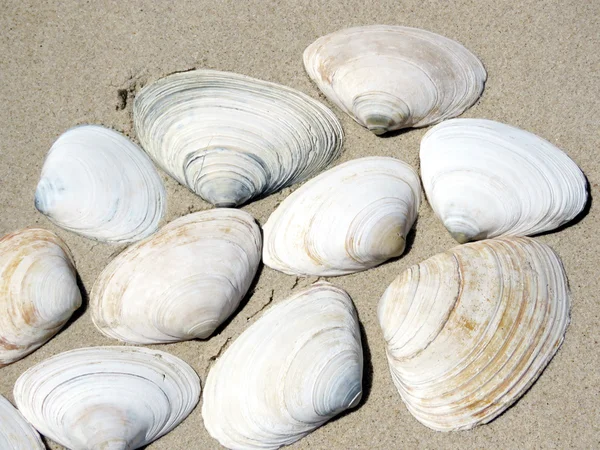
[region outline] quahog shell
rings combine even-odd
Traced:
[[[494,121],[479,119],[455,119],[438,125],[428,131],[422,140],[420,153],[422,182],[428,199],[434,211],[454,238],[460,243],[505,235],[533,235],[554,229],[572,220],[584,209],[587,201],[587,185],[585,177],[577,165],[562,151],[547,141],[529,132]]]
[[[23,417],[16,408],[14,408],[10,402],[2,396],[0,396],[0,449],[5,450],[44,450],[46,448],[37,432]]]
[[[250,286],[260,263],[262,240],[259,227],[249,213],[234,209],[214,209],[184,216],[170,223],[153,236],[130,247],[115,258],[102,272],[93,287],[90,301],[93,322],[104,335],[127,342],[139,344],[165,343],[207,337],[237,308]]]
[[[487,74],[479,59],[459,43],[431,32],[402,26],[374,25],[341,30],[319,38],[304,51],[304,63],[307,73],[329,100],[335,104],[361,125],[378,134],[409,127],[423,127],[459,115],[476,102],[482,93]]]
[[[224,446],[233,449],[275,449],[297,441],[339,413],[358,404],[362,393],[363,358],[358,318],[348,293],[328,283],[317,283],[270,308],[261,318],[242,333],[217,361],[210,371],[206,381],[202,414],[205,425],[210,434]]]
[[[322,104],[302,93],[291,88],[233,73],[204,70],[195,70],[171,75],[144,88],[135,98],[133,115],[136,131],[144,149],[171,176],[207,201],[217,206],[238,206],[260,196],[264,196],[309,178],[323,169],[340,155],[343,135],[342,128],[334,114]]]
[[[165,189],[159,176],[149,157],[136,145],[118,132],[97,125],[86,125],[73,128],[62,134],[52,146],[46,158],[35,194],[35,207],[60,227],[98,241],[123,243],[139,240],[155,232],[166,208]]]
[[[52,232],[42,229],[24,229],[0,238],[0,368],[20,359],[31,353],[50,339],[57,333],[81,305],[82,300],[71,255],[66,245]]]
[[[119,450],[139,448],[157,439],[175,428],[193,409],[199,401],[200,391],[200,380],[192,368],[182,360],[165,352],[135,347],[92,347],[68,351],[52,357],[31,368],[19,377],[14,388],[15,402],[26,419],[45,436],[70,449],[101,450]]]
[[[393,380],[404,402],[415,418],[428,427],[439,431],[466,430],[493,420],[522,396],[538,377],[560,347],[569,321],[570,301],[567,280],[561,261],[551,248],[530,238],[506,237],[462,245],[433,257],[405,271],[389,286],[379,303],[378,316],[387,345],[386,351]]]
[[[337,276],[369,269],[404,253],[406,237],[416,219],[421,197],[419,177],[412,167],[400,160],[386,157],[368,157],[349,161],[333,168],[309,181],[285,199],[271,215],[263,228],[264,234],[263,262],[270,267],[292,275]]]

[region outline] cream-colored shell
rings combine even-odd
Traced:
[[[62,134],[52,146],[46,158],[35,194],[35,207],[60,227],[92,239],[107,242],[132,242],[146,237],[155,232],[166,208],[166,191],[157,172],[148,156],[136,145],[118,132],[97,125],[85,125],[73,128]]]
[[[102,272],[93,287],[90,301],[93,322],[101,332],[110,337],[131,343],[142,344],[165,343],[207,337],[235,311],[251,284],[260,262],[262,241],[259,227],[248,213],[234,209],[213,209],[184,216],[170,223],[153,236],[130,247],[115,258]]]
[[[5,450],[44,450],[46,448],[37,432],[23,417],[16,408],[14,408],[10,402],[2,396],[0,396],[0,449]]]
[[[133,114],[137,134],[144,149],[171,176],[207,201],[217,206],[238,206],[255,198],[268,195],[290,185],[306,180],[322,170],[340,155],[343,135],[341,126],[333,113],[323,105],[303,93],[287,87],[237,74],[207,70],[195,70],[171,75],[144,88],[135,98]]]
[[[587,199],[586,179],[580,169],[565,153],[549,142],[529,132],[494,121],[479,119],[455,119],[435,126],[422,138],[420,155],[423,186],[434,211],[454,238],[461,243],[469,241],[507,235],[532,235],[552,230],[572,220],[584,209]]]
[[[295,442],[343,411],[356,406],[361,398],[363,359],[358,319],[350,297],[342,290],[328,283],[318,283],[272,307],[255,323],[242,333],[217,361],[210,371],[206,381],[202,414],[205,425],[210,434],[224,446],[231,449],[275,449]]]
[[[459,43],[431,32],[402,26],[374,25],[341,30],[319,38],[304,51],[304,63],[307,73],[329,100],[335,104],[360,124],[377,134],[408,127],[423,127],[461,114],[477,100],[483,91],[487,73],[477,57]]]
[[[0,238],[0,367],[9,364],[22,358],[35,350],[54,336],[81,305],[81,295],[77,284],[76,273],[70,253],[65,244],[52,232],[42,229],[25,229]]]
[[[263,228],[264,236],[263,260],[266,265],[283,272],[296,275],[337,276],[369,269],[403,253],[406,242],[406,237],[416,218],[421,198],[419,178],[411,166],[397,159],[385,157],[367,157],[346,162],[329,170],[306,183],[283,201],[271,215]]]
[[[551,248],[530,238],[506,237],[463,245],[432,257],[402,273],[387,289],[379,303],[378,315],[387,347],[386,351],[393,380],[404,402],[415,418],[427,426],[440,431],[465,430],[493,420],[525,393],[550,361],[561,344],[569,321],[570,300],[566,276],[561,261]]]
[[[192,368],[179,358],[164,352],[145,348],[127,347],[93,347],[68,351],[52,357],[29,369],[17,379],[14,390],[15,402],[25,418],[44,435],[67,448],[75,450],[114,450],[135,449],[148,444],[172,430],[190,413],[198,402],[200,394],[200,380]]]

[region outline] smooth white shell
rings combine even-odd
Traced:
[[[0,395],[0,449],[5,450],[44,450],[46,448],[37,432],[22,416],[17,409],[13,407],[11,403]]]
[[[151,161],[141,149],[120,133],[100,126],[86,125],[73,128],[62,134],[52,146],[46,158],[35,194],[35,207],[60,227],[92,239],[107,242],[132,242],[152,234],[157,228],[166,206],[165,191],[161,180]]]
[[[404,402],[415,418],[430,428],[442,431],[469,429],[492,420],[502,413],[527,391],[553,357],[562,342],[569,319],[570,301],[566,275],[559,257],[547,246],[529,238],[506,237],[462,245],[428,259],[402,273],[387,289],[379,303],[378,316],[387,345],[386,351],[393,380]]]
[[[384,157],[368,157],[349,161],[333,168],[309,181],[285,199],[271,215],[263,228],[264,236],[263,260],[266,265],[285,273],[299,275],[336,276],[365,270],[380,264],[389,259],[401,255],[405,249],[406,237],[416,218],[421,198],[420,184],[417,173],[407,164],[397,159]]]
[[[423,138],[421,144],[421,176],[427,197],[434,211],[454,238],[460,243],[505,235],[532,235],[555,229],[576,217],[585,207],[587,200],[586,179],[577,165],[562,151],[547,141],[529,132],[494,121],[479,119],[455,119],[435,126]]]
[[[304,63],[307,73],[329,100],[335,104],[360,124],[377,134],[408,127],[423,127],[461,114],[481,96],[487,74],[479,59],[459,43],[431,32],[402,26],[374,25],[341,30],[318,39],[304,51]]]
[[[193,369],[182,360],[164,352],[137,347],[94,347],[74,350],[62,353],[44,361],[31,368],[19,377],[14,388],[15,401],[23,415],[45,436],[70,449],[101,450],[119,450],[140,448],[174,429],[193,409],[199,400],[200,390],[200,381]]]
[[[217,361],[207,376],[202,413],[205,425],[210,434],[224,446],[233,449],[275,449],[295,442],[341,412],[358,404],[362,393],[362,378],[363,360],[358,318],[350,297],[342,290],[327,283],[317,283],[311,287],[272,307],[234,342]]]
[[[35,350],[54,336],[81,305],[81,295],[77,284],[76,273],[70,253],[65,244],[52,232],[41,229],[25,229],[0,238],[0,367],[9,364],[22,358]]]
[[[343,137],[342,128],[334,114],[323,105],[306,95],[291,88],[233,73],[204,70],[195,70],[168,76],[146,87],[136,96],[134,106],[134,124],[143,148],[165,171],[207,201],[217,206],[238,206],[256,197],[269,195],[285,187],[309,178],[323,169],[339,156]]]
[[[143,344],[162,343],[208,337],[237,307],[249,288],[260,263],[262,241],[259,227],[248,213],[234,209],[214,209],[184,216],[170,223],[153,236],[130,247],[115,258],[101,273],[92,290],[90,303],[93,321],[100,331],[110,337],[131,343]]]

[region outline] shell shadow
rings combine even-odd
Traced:
[[[363,369],[362,392],[362,396],[360,401],[354,408],[346,410],[330,420],[329,422],[334,422],[343,418],[359,409],[367,402],[372,390],[373,379],[374,371],[372,363],[372,357],[368,343],[368,337],[363,325],[359,322],[360,333],[363,351]]]
[[[384,139],[393,138],[404,134],[414,130],[418,128],[407,127],[409,128],[404,128],[397,130],[392,131],[379,135],[375,135],[378,137]]]
[[[83,283],[79,273],[76,273],[76,279],[77,285],[81,294],[82,299],[82,303],[80,307],[74,312],[65,324],[59,331],[55,336],[56,336],[64,332],[75,322],[84,315],[88,308],[89,304],[89,295]]]
[[[588,179],[584,174],[585,179],[586,183],[586,188],[588,195],[586,204],[580,213],[574,218],[570,221],[564,224],[557,228],[533,235],[535,237],[543,236],[560,232],[564,230],[581,222],[589,213],[591,209],[593,201],[591,186]]]
[[[201,340],[197,340],[195,341],[203,342],[213,338],[221,334],[226,327],[241,313],[255,292],[256,286],[257,285],[265,265],[261,262],[258,268],[254,278],[246,294],[239,304],[236,310],[222,323],[218,326],[215,330],[207,339]]]

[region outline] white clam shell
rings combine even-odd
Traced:
[[[401,255],[405,249],[406,237],[416,218],[421,198],[419,178],[411,166],[397,159],[385,157],[368,157],[349,161],[333,168],[314,178],[287,197],[271,215],[263,228],[264,236],[263,260],[266,265],[285,273],[299,275],[336,276],[365,270],[380,264],[389,259]]]
[[[54,336],[81,305],[81,295],[77,284],[76,273],[70,253],[65,244],[52,232],[41,229],[25,229],[0,238],[0,367],[9,364],[22,358],[35,350]]]
[[[45,450],[45,446],[36,430],[26,421],[16,408],[14,408],[10,402],[2,396],[0,396],[0,449],[5,450]]]
[[[363,360],[359,323],[352,301],[346,292],[328,283],[317,283],[272,307],[256,322],[240,335],[211,368],[205,384],[202,413],[205,425],[210,434],[224,446],[233,449],[275,449],[295,442],[343,411],[357,405],[361,397]]]
[[[259,227],[248,213],[234,209],[214,209],[184,216],[168,224],[153,236],[130,247],[119,255],[104,269],[92,289],[90,302],[93,322],[104,335],[127,342],[142,344],[163,343],[207,337],[235,311],[251,284],[260,262],[262,241]]]
[[[52,146],[46,158],[35,194],[35,207],[60,227],[95,240],[120,243],[136,241],[153,233],[157,228],[166,206],[165,191],[161,180],[149,157],[136,145],[120,133],[100,126],[86,125],[70,129],[61,135]]]
[[[404,402],[415,418],[430,428],[442,431],[469,429],[492,420],[508,408],[532,385],[561,345],[569,320],[570,301],[566,275],[560,260],[550,247],[525,237],[506,237],[462,245],[433,257],[405,271],[389,286],[379,303],[378,316],[387,345],[386,351],[393,380]]]
[[[462,243],[469,241],[505,235],[531,235],[555,229],[576,217],[585,207],[587,200],[586,179],[577,165],[562,151],[547,141],[529,132],[494,121],[479,119],[455,119],[435,126],[422,138],[420,155],[422,183],[432,208],[455,239]]]
[[[285,187],[302,181],[319,172],[340,155],[343,135],[342,128],[334,114],[322,104],[302,93],[287,87],[237,74],[207,70],[195,70],[168,76],[146,87],[136,96],[134,104],[134,124],[143,148],[171,176],[207,201],[217,206],[238,206],[256,197],[271,194]]]
[[[200,390],[200,381],[193,369],[182,360],[165,352],[143,348],[127,347],[94,347],[74,350],[62,353],[44,361],[31,368],[19,377],[14,388],[15,402],[26,419],[45,436],[70,449],[101,450],[118,450],[139,448],[157,439],[175,428],[193,409],[199,400]]]
[[[479,59],[459,43],[439,35],[423,30],[400,26],[374,25],[341,30],[319,38],[304,51],[304,63],[307,73],[329,100],[335,104],[360,124],[377,134],[408,127],[423,127],[461,114],[479,98],[483,90],[487,74]]]

